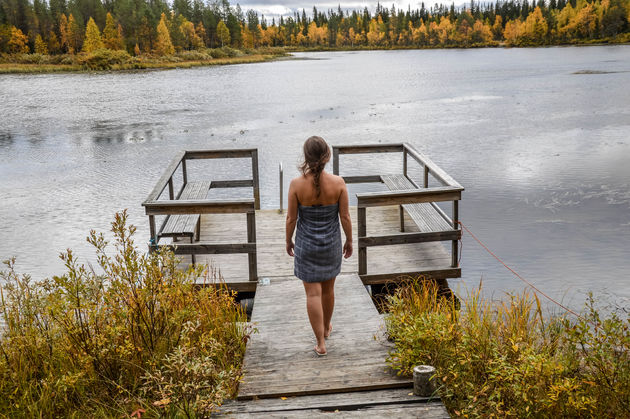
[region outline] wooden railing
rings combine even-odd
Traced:
[[[150,250],[154,250],[159,244],[160,234],[167,221],[163,221],[159,230],[156,227],[156,216],[160,215],[228,213],[246,213],[247,243],[206,243],[202,242],[169,244],[175,254],[195,255],[200,254],[224,254],[247,253],[249,261],[249,281],[257,281],[257,264],[255,210],[260,208],[259,176],[258,165],[258,149],[230,149],[228,150],[199,150],[178,152],[166,168],[163,174],[143,204],[145,211],[149,218],[150,234]],[[253,198],[216,200],[212,199],[178,200],[188,181],[188,175],[186,166],[187,160],[204,159],[231,159],[234,158],[251,158],[252,174],[251,179],[222,180],[212,180],[210,188],[253,187]],[[183,182],[180,190],[175,195],[174,186],[174,176],[180,168]],[[168,200],[159,200],[160,197],[168,186]]]
[[[359,274],[364,279],[371,276],[367,274],[367,247],[437,241],[452,241],[451,268],[458,268],[458,241],[461,237],[461,231],[458,223],[459,201],[464,188],[449,175],[428,158],[407,143],[398,144],[333,146],[333,172],[339,176],[340,155],[347,154],[386,153],[402,153],[403,174],[415,188],[410,189],[380,192],[357,193],[358,243]],[[436,232],[417,232],[375,236],[367,236],[366,208],[370,207],[394,205],[399,205],[402,231],[403,214],[402,204],[430,203],[434,210],[451,226],[452,230]],[[423,184],[421,187],[408,176],[409,157],[418,163],[423,170]],[[342,176],[347,183],[359,183],[382,182],[381,175],[363,175],[359,176]],[[436,203],[447,201],[452,202],[452,217],[448,216]],[[429,187],[429,175],[438,181],[441,186]],[[444,271],[444,275],[454,273]]]

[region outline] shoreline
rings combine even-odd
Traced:
[[[149,71],[179,69],[184,69],[209,66],[242,64],[259,63],[272,61],[284,58],[289,58],[291,54],[268,54],[261,53],[234,57],[219,58],[208,60],[190,60],[174,62],[169,62],[141,61],[137,62],[111,65],[111,68],[103,69],[91,69],[79,64],[42,64],[34,63],[30,64],[18,63],[0,63],[0,75],[17,74],[40,74],[63,73],[86,73],[119,72]]]
[[[215,58],[210,60],[163,61],[151,59],[145,60],[141,59],[134,62],[113,65],[109,68],[99,69],[91,69],[81,64],[52,64],[5,62],[0,62],[0,75],[13,74],[40,74],[63,73],[119,72],[180,69],[221,65],[249,64],[283,60],[300,59],[291,53],[314,52],[350,52],[373,51],[457,49],[502,48],[508,49],[517,48],[587,47],[596,46],[607,46],[630,45],[630,42],[589,42],[587,43],[579,43],[520,46],[509,46],[504,43],[470,45],[466,46],[440,46],[416,47],[400,46],[376,48],[363,46],[338,48],[334,47],[276,47],[283,52],[274,52],[270,53],[265,51],[232,57]]]

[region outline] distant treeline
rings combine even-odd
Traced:
[[[234,8],[225,0],[205,3],[201,0],[174,0],[172,6],[164,0],[0,0],[0,52],[10,54],[36,53],[53,54],[88,52],[104,48],[115,50],[123,49],[132,54],[170,55],[180,51],[229,46],[236,48],[272,47],[276,46],[330,48],[464,47],[505,44],[519,46],[595,42],[626,42],[630,40],[630,0],[571,0],[505,1],[493,3],[472,3],[466,7],[439,5],[404,10],[378,5],[374,13],[369,10],[344,11],[340,8],[321,12],[315,6],[309,15],[304,10],[289,17],[268,20],[253,10],[243,11],[238,4]]]

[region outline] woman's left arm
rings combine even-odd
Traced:
[[[296,224],[297,220],[297,205],[298,207],[297,193],[294,180],[290,184],[288,194],[288,204],[286,220],[286,251],[289,256],[294,256],[294,244],[292,239]]]

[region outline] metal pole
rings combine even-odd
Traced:
[[[282,162],[280,162],[279,167],[279,212],[283,214],[283,166]]]

